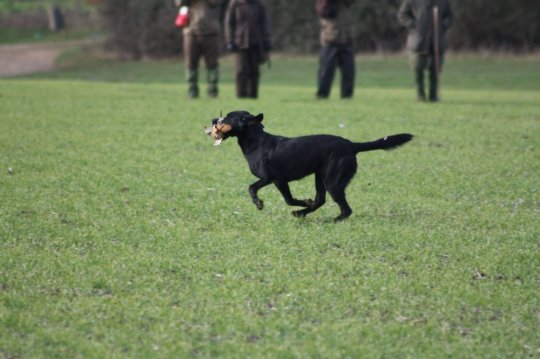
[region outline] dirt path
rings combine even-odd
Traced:
[[[0,77],[6,77],[27,74],[37,72],[43,72],[52,70],[56,59],[60,53],[73,44],[59,43],[51,44],[28,44],[6,45],[0,46]]]

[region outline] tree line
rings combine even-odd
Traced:
[[[450,0],[456,17],[448,38],[450,50],[499,50],[525,52],[535,51],[540,44],[540,2],[536,0]],[[110,36],[109,46],[128,56],[135,58],[177,55],[181,50],[182,33],[173,25],[177,10],[172,0],[101,0],[99,6],[105,24]],[[315,0],[266,0],[266,4],[270,19],[274,49],[279,52],[314,53],[319,47],[319,26],[315,8]],[[356,19],[355,38],[355,47],[357,51],[399,51],[404,47],[406,31],[397,23],[396,15],[402,0],[356,0],[352,10]],[[223,3],[223,13],[227,4],[227,0]]]

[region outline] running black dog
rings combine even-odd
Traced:
[[[211,128],[206,129],[206,133],[214,138],[217,145],[229,137],[236,137],[252,173],[260,179],[249,187],[249,192],[254,203],[259,210],[263,209],[263,201],[257,197],[258,190],[265,186],[274,183],[284,198],[288,205],[306,208],[292,212],[295,216],[302,217],[316,210],[325,203],[326,191],[328,191],[333,199],[340,207],[341,213],[335,220],[342,220],[350,216],[352,211],[346,200],[345,189],[357,171],[356,153],[380,149],[389,150],[401,146],[413,138],[412,134],[401,134],[385,137],[372,142],[356,143],[340,137],[329,135],[317,135],[287,138],[266,133],[262,124],[263,114],[253,115],[246,111],[234,111],[223,117],[213,119]],[[301,179],[311,174],[315,174],[316,195],[314,200],[309,199],[303,200],[295,199],[290,192],[288,182]]]

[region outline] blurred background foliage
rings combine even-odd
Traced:
[[[105,34],[107,48],[129,58],[158,57],[176,55],[181,52],[182,33],[173,25],[177,10],[173,0],[0,0],[0,30],[9,30],[15,28],[29,28],[42,29],[47,27],[46,13],[52,8],[61,9],[67,30],[90,28]],[[488,50],[515,52],[531,52],[537,50],[540,43],[540,0],[451,0],[455,15],[454,25],[449,34],[450,49],[467,51]],[[319,48],[319,27],[314,7],[316,0],[265,0],[271,22],[274,50],[292,53],[313,53]],[[382,52],[401,51],[404,45],[405,31],[397,22],[396,16],[401,0],[356,0],[352,10],[356,18],[356,47],[357,51]],[[224,13],[228,0],[222,5]]]

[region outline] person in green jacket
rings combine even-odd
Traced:
[[[407,46],[410,62],[415,74],[415,80],[417,88],[417,97],[419,101],[425,101],[426,97],[424,87],[424,74],[428,69],[429,77],[429,101],[434,102],[439,101],[438,86],[438,76],[437,69],[441,70],[446,46],[446,32],[451,27],[453,19],[453,14],[449,0],[403,0],[398,13],[398,21],[408,29]],[[436,61],[437,57],[435,53],[435,8],[437,8],[438,38],[438,57],[439,61],[438,67]]]
[[[186,71],[186,76],[188,83],[188,94],[190,98],[199,98],[199,92],[198,81],[199,75],[199,62],[202,57],[206,64],[208,88],[207,93],[209,97],[218,97],[218,91],[219,67],[220,40],[219,36],[221,31],[220,16],[222,0],[175,0],[176,5],[180,7],[188,7],[189,21],[188,25],[183,28],[183,47]]]

